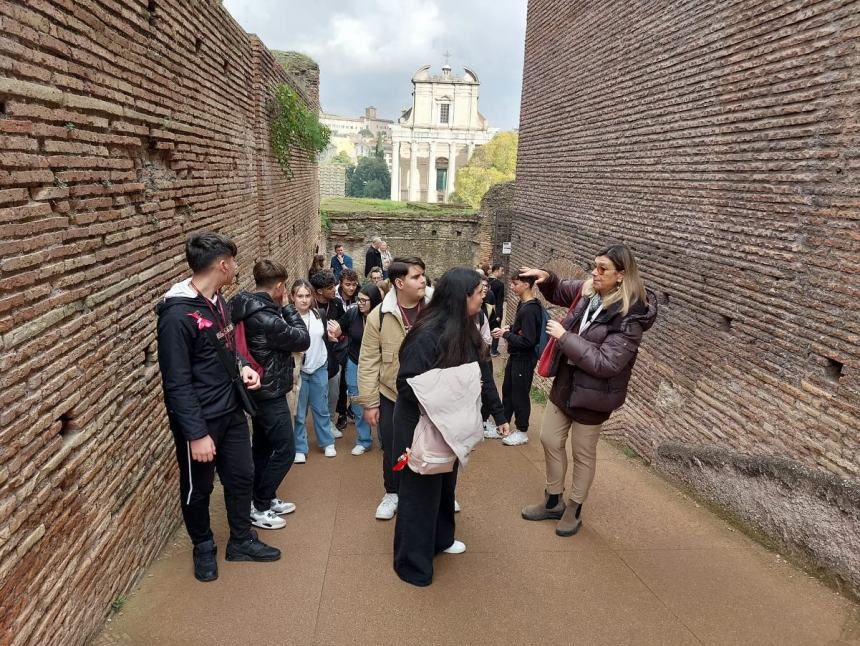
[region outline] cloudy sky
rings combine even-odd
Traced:
[[[325,111],[347,116],[359,116],[367,105],[376,105],[380,117],[395,119],[399,108],[411,105],[411,76],[419,67],[430,64],[436,73],[443,63],[446,50],[451,54],[450,62],[456,74],[461,74],[464,65],[473,69],[481,80],[480,109],[492,126],[507,129],[518,127],[527,0],[329,0],[314,3],[295,0],[225,0],[224,5],[246,31],[257,34],[270,49],[299,50],[314,58],[321,67],[321,100]]]

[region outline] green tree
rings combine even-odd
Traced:
[[[518,132],[507,131],[496,134],[491,141],[476,150],[468,164],[457,171],[455,185],[456,191],[452,196],[452,201],[466,203],[475,208],[479,208],[481,199],[491,186],[515,179],[518,139]]]
[[[347,152],[342,149],[332,160],[333,163],[343,164],[348,166],[353,164],[352,160]]]
[[[348,172],[346,191],[348,197],[364,197],[387,198],[390,194],[391,177],[385,161],[375,157],[361,157],[352,172]]]

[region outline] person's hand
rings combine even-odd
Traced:
[[[214,460],[216,451],[214,442],[210,436],[206,435],[205,437],[190,441],[191,456],[193,460],[201,462],[211,462]]]
[[[532,276],[536,278],[535,284],[539,284],[545,282],[549,277],[549,272],[539,269],[534,269],[526,267],[520,267],[518,271],[520,276]]]
[[[494,339],[498,339],[502,337],[504,330],[501,328],[496,328],[491,331],[491,335]]]
[[[365,422],[371,426],[378,426],[380,417],[380,410],[377,406],[376,408],[365,408],[363,412],[363,417]]]
[[[333,341],[337,341],[342,334],[341,327],[337,321],[328,321],[328,332],[329,338]]]
[[[549,320],[546,327],[547,334],[555,339],[559,339],[566,331],[562,324],[560,322],[553,320]]]
[[[511,429],[509,423],[505,423],[497,426],[497,431],[502,437],[506,437],[511,434]]]
[[[247,389],[252,390],[258,390],[261,386],[260,375],[249,366],[244,366],[241,371],[241,377]]]

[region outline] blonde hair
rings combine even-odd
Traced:
[[[614,290],[603,299],[603,304],[606,309],[617,302],[622,302],[622,315],[627,315],[631,307],[637,302],[645,303],[647,298],[644,283],[639,272],[638,267],[631,251],[625,245],[617,244],[608,247],[598,252],[597,257],[604,256],[610,259],[617,272],[624,272],[622,284]],[[593,278],[588,278],[583,287],[583,295],[590,298],[596,293],[593,284]]]

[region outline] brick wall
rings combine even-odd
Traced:
[[[649,3],[531,0],[529,6],[511,264],[544,265],[549,261],[574,266],[591,259],[602,244],[622,240],[633,248],[649,285],[660,293],[659,325],[647,334],[634,374],[628,404],[610,420],[609,431],[659,463],[661,445],[717,447],[724,456],[756,456],[790,461],[810,477],[855,488],[860,471],[860,58],[860,14],[856,0],[777,2],[754,0]],[[859,496],[838,496],[826,503],[837,523],[810,548],[811,553],[860,529]],[[775,515],[791,503],[769,496],[731,497],[727,487],[721,492],[718,468],[712,495],[748,520]],[[860,591],[857,540],[846,542],[838,572],[854,556],[854,585]],[[782,538],[802,541],[811,523],[828,521],[817,512]],[[697,486],[696,459],[686,462],[690,485]],[[813,488],[821,498],[834,488]]]
[[[341,164],[320,164],[319,169],[320,198],[329,197],[345,197],[346,171],[345,166]]]
[[[329,213],[331,224],[327,247],[331,256],[335,242],[344,244],[346,254],[353,258],[356,271],[363,277],[365,253],[372,238],[378,236],[387,241],[394,256],[403,255],[416,255],[423,259],[427,267],[427,275],[434,280],[438,279],[446,270],[456,266],[476,266],[489,256],[488,244],[489,240],[481,236],[481,217],[473,215],[462,216],[429,214],[424,217],[414,214],[409,215],[357,213]]]
[[[102,0],[98,1],[32,0],[0,3],[0,387],[0,644],[76,644],[100,626],[114,598],[124,593],[162,545],[178,518],[176,467],[160,394],[153,306],[170,284],[186,274],[183,241],[191,231],[215,228],[238,241],[243,285],[248,285],[253,260],[268,254],[286,262],[294,274],[303,274],[319,234],[317,172],[308,161],[295,161],[295,179],[287,181],[268,149],[267,116],[270,86],[289,79],[258,40],[249,38],[218,3],[193,0]],[[296,87],[316,112],[318,89]]]

